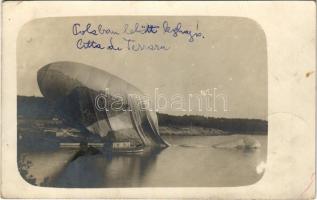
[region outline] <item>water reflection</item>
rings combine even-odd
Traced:
[[[137,186],[143,181],[143,177],[155,166],[157,156],[161,151],[158,149],[146,149],[146,151],[139,155],[117,154],[112,155],[112,157],[105,157],[104,154],[94,155],[82,156],[71,162],[67,166],[55,179],[55,181],[51,184],[56,187],[104,187],[122,187]]]
[[[212,147],[212,145],[238,136],[219,136],[205,137],[194,136],[192,137],[173,137],[165,138],[173,145],[163,150],[147,148],[144,152],[137,154],[114,154],[110,156],[100,153],[80,156],[74,159],[79,150],[74,150],[60,149],[56,151],[46,152],[26,152],[19,154],[19,169],[23,177],[30,183],[34,185],[56,187],[87,188],[116,187],[201,187],[228,186],[236,186],[252,184],[259,180],[263,174],[264,170],[259,170],[259,165],[266,162],[266,145],[267,137],[261,135],[257,138],[261,143],[262,147],[259,149],[238,150],[228,149],[217,149]]]
[[[90,154],[78,156],[78,151],[72,151],[61,149],[57,152],[29,153],[24,153],[20,155],[19,164],[19,169],[22,176],[30,183],[34,185],[57,187],[85,188],[108,187],[122,187],[137,186],[141,184],[144,176],[155,166],[157,155],[164,150],[153,148],[146,148],[141,154],[114,154],[110,156],[106,154]]]
[[[60,150],[58,151],[36,152],[18,153],[18,168],[22,177],[28,182],[33,185],[46,186],[51,186],[52,181],[54,180],[57,175],[63,171],[70,161],[74,156],[77,151],[75,150]]]

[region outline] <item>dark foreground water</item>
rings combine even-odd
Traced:
[[[261,148],[256,150],[216,149],[211,145],[246,137],[243,135],[233,135],[229,136],[172,136],[164,137],[172,146],[161,151],[148,151],[138,155],[93,155],[80,157],[73,161],[71,159],[77,150],[61,149],[55,152],[27,153],[20,154],[19,166],[20,170],[25,178],[33,184],[38,185],[54,187],[165,187],[202,187],[225,186],[237,186],[253,184],[261,178],[264,172],[263,166],[266,161],[267,143],[267,136],[250,136],[261,142]]]

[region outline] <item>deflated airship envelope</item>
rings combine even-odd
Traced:
[[[39,70],[37,78],[39,87],[44,97],[52,101],[61,102],[62,107],[66,110],[71,110],[68,114],[72,120],[81,123],[89,131],[102,137],[106,137],[110,131],[124,132],[128,135],[138,135],[145,146],[155,146],[166,147],[167,143],[160,137],[158,127],[157,117],[155,112],[147,110],[146,109],[142,100],[142,93],[135,87],[123,80],[105,71],[83,64],[72,62],[56,62],[47,65]],[[112,106],[116,98],[122,103],[120,110],[113,108]],[[104,101],[103,108],[98,108],[98,95],[103,95]]]

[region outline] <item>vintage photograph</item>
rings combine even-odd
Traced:
[[[71,188],[184,187],[233,187],[251,185],[259,181],[265,172],[267,157],[268,121],[268,65],[266,36],[264,31],[258,23],[250,18],[222,16],[102,16],[90,17],[79,16],[75,17],[52,17],[36,19],[26,23],[19,31],[17,41],[17,161],[20,174],[27,183],[42,187]]]

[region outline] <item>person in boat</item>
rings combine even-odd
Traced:
[[[112,159],[113,142],[114,142],[116,138],[115,139],[115,135],[114,131],[110,130],[107,135],[104,139],[104,150],[105,154],[109,161],[110,160]]]
[[[110,150],[112,150],[113,142],[116,140],[115,133],[114,131],[110,130],[107,135],[107,136],[103,138],[104,142],[104,145],[105,149]]]
[[[80,149],[74,156],[72,160],[73,161],[82,156],[93,155],[101,154],[101,152],[97,149],[91,146],[89,146],[87,141],[84,141],[80,142]]]

